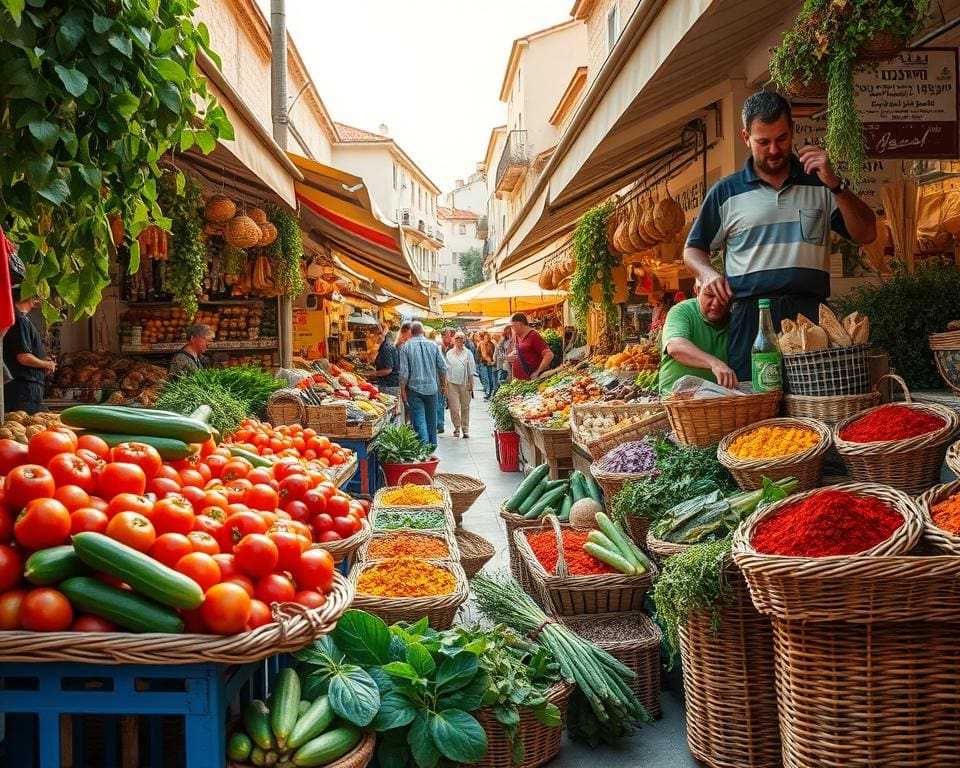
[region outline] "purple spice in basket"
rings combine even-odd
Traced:
[[[643,473],[653,471],[656,465],[656,454],[653,446],[648,441],[631,441],[618,446],[606,454],[600,462],[600,469],[605,472],[618,473]]]

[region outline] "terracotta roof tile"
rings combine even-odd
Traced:
[[[445,219],[478,220],[480,215],[478,213],[465,209],[452,208],[441,206],[437,206],[438,217]]]
[[[392,141],[390,137],[366,131],[362,129],[347,125],[339,122],[335,122],[336,128],[342,142],[387,142]]]

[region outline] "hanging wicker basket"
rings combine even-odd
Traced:
[[[888,31],[881,31],[876,33],[859,48],[855,61],[859,63],[882,61],[890,59],[900,54],[906,48],[906,40],[904,36]]]
[[[233,218],[226,222],[224,230],[224,240],[231,246],[243,249],[256,246],[262,237],[262,230],[249,216],[241,215]]]
[[[812,77],[807,83],[804,83],[801,77],[797,76],[787,85],[785,89],[790,96],[799,99],[823,100],[827,97],[828,87],[826,80],[816,76]]]
[[[224,224],[235,216],[237,211],[236,204],[229,198],[221,194],[216,194],[207,199],[204,210],[204,218],[209,222]]]

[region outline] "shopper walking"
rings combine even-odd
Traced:
[[[447,371],[447,399],[450,409],[454,437],[469,438],[470,407],[473,394],[473,378],[476,371],[475,362],[472,352],[465,346],[466,338],[464,332],[458,331],[454,336],[454,347],[446,353]]]
[[[424,337],[422,323],[416,321],[411,324],[411,339],[405,343],[400,352],[400,387],[401,399],[409,410],[413,427],[422,441],[437,445],[437,425],[436,417],[438,400],[445,393],[447,367],[437,345]]]
[[[455,328],[451,327],[444,327],[440,333],[440,336],[437,342],[441,355],[445,358],[446,353],[453,348],[453,340],[455,332]],[[447,406],[447,401],[445,396],[442,392],[438,399],[436,413],[436,429],[439,434],[445,433],[445,413]]]
[[[500,339],[497,343],[496,352],[495,363],[497,370],[497,390],[500,385],[510,380],[512,367],[509,357],[512,348],[513,340],[513,334],[512,327],[508,325],[504,328]]]
[[[497,384],[496,365],[496,345],[492,342],[489,332],[482,332],[478,345],[479,363],[479,373],[485,396],[485,400],[489,401],[496,389]]]
[[[395,345],[398,351],[402,348],[405,343],[411,338],[411,329],[412,321],[404,321],[401,325]]]

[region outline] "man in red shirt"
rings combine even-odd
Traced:
[[[518,311],[511,318],[511,324],[514,334],[514,341],[507,358],[511,363],[514,378],[526,380],[537,378],[550,367],[554,357],[553,352],[538,332],[531,327],[525,314]]]

